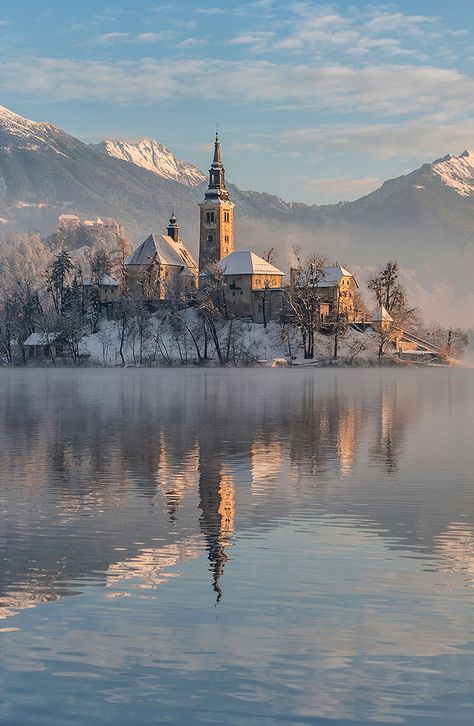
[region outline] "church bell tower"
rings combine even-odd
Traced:
[[[225,183],[225,170],[222,163],[220,143],[218,133],[216,132],[213,161],[209,171],[209,183],[203,201],[199,204],[200,210],[199,271],[204,272],[209,265],[217,262],[234,251],[234,204],[230,201],[228,192]]]

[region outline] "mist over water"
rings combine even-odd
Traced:
[[[426,369],[412,370],[2,370],[0,383],[0,723],[43,724],[253,723],[332,724],[471,724],[474,704],[474,490],[473,457],[474,383],[471,370]]]

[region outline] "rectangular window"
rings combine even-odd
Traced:
[[[213,223],[214,221],[214,211],[208,211],[206,214],[206,219],[207,223]]]

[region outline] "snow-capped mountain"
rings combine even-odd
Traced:
[[[157,174],[162,177],[174,180],[191,187],[195,187],[205,181],[206,177],[200,170],[188,162],[178,159],[169,149],[159,142],[151,139],[143,139],[134,144],[118,140],[106,140],[92,146],[98,150],[113,157],[133,163]]]
[[[471,282],[474,259],[474,153],[465,152],[458,156],[446,156],[405,175],[386,181],[379,189],[356,201],[322,206],[287,202],[274,195],[241,190],[230,184],[230,194],[236,205],[236,250],[251,249],[258,253],[270,244],[279,251],[279,267],[288,267],[292,248],[297,245],[306,253],[320,252],[354,270],[362,284],[369,269],[395,257],[407,271],[407,282],[413,301],[441,321],[471,327],[474,319],[474,293]],[[197,204],[202,198],[204,184],[200,172],[157,144],[155,151],[145,145],[116,144],[114,155],[84,143],[49,123],[31,121],[0,107],[0,236],[36,228],[46,234],[55,229],[58,215],[65,212],[78,214],[81,218],[112,217],[122,225],[134,247],[151,232],[164,229],[174,208],[177,214],[182,236],[193,253],[197,255],[198,226]],[[124,157],[128,152],[133,160]]]
[[[69,136],[51,123],[32,121],[17,114],[0,105],[0,149],[8,152],[19,150],[36,151],[42,146],[46,146],[56,153],[64,155],[64,151],[61,147],[71,142],[75,143],[75,139]]]
[[[433,173],[443,181],[447,186],[452,188],[461,196],[470,196],[474,191],[474,151],[466,150],[459,157],[448,155],[436,161],[431,165]]]

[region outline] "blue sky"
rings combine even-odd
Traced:
[[[93,1],[24,0],[0,7],[0,103],[30,118],[50,121],[87,141],[113,137],[135,140],[144,136],[159,139],[178,155],[207,170],[214,127],[219,122],[228,177],[242,188],[273,192],[289,200],[323,203],[355,198],[377,187],[382,179],[398,175],[446,153],[458,153],[474,145],[474,3],[470,0],[414,0],[392,3],[256,0],[247,2],[204,0],[173,2],[116,0],[110,4]]]

